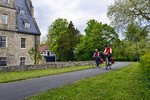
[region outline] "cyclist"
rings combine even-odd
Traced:
[[[93,57],[94,59],[95,57],[96,65],[97,66],[99,67],[100,61],[100,59],[101,57],[99,52],[98,49],[96,49],[94,54]]]
[[[112,49],[108,43],[107,46],[105,49],[104,53],[107,52],[108,54],[108,59],[110,63],[111,61]]]

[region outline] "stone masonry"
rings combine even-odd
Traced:
[[[5,4],[4,1],[6,0],[1,0],[0,3],[0,36],[6,36],[6,48],[1,48],[0,46],[0,57],[6,57],[7,59],[7,66],[15,66],[20,65],[20,57],[24,57],[26,58],[25,63],[25,65],[33,65],[34,63],[34,62],[29,55],[28,52],[32,47],[35,48],[35,44],[37,44],[38,49],[39,48],[40,42],[40,35],[30,34],[27,32],[20,32],[16,29],[18,28],[17,23],[17,9],[15,7],[15,0],[9,0],[9,4]],[[2,24],[2,14],[6,14],[8,16],[7,20],[7,24]],[[26,40],[26,48],[21,48],[21,38],[25,38]],[[28,4],[32,2],[29,0],[27,0]],[[32,8],[33,11],[33,7],[31,3],[31,5],[30,5]],[[32,10],[31,14],[33,12]]]
[[[92,69],[93,66],[92,66],[94,62],[95,61],[77,61],[75,62],[51,62],[46,64],[40,65],[32,65],[18,66],[4,67],[0,67],[0,73],[11,72],[16,72],[29,71],[38,70],[53,69],[65,68],[66,67],[84,66],[90,65]]]

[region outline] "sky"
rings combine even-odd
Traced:
[[[105,24],[105,23],[110,24],[110,22],[108,18],[107,17],[107,10],[108,6],[114,3],[114,0],[32,0],[32,1],[34,8],[34,16],[40,29],[42,35],[40,36],[42,37],[46,36],[46,35],[48,32],[48,28],[56,19],[61,18],[66,18],[69,22],[72,21],[75,27],[76,28],[82,33],[80,34],[85,34],[84,31],[84,30],[87,26],[86,24],[88,20],[93,19],[94,19]]]

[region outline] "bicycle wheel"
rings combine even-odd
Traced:
[[[106,62],[105,60],[106,64],[106,70],[108,70],[109,63],[108,58],[107,56],[106,58]]]
[[[96,68],[96,61],[94,60],[93,64],[93,68]]]

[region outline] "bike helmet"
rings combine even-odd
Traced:
[[[107,47],[110,47],[109,43],[108,45],[107,43]]]

